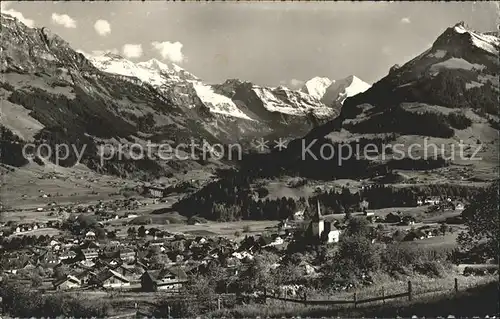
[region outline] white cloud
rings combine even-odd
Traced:
[[[61,25],[65,27],[66,28],[76,28],[76,21],[68,15],[66,14],[62,14],[52,13],[52,17],[51,15],[52,21],[53,23]]]
[[[160,54],[163,58],[172,61],[172,62],[181,63],[183,62],[185,58],[182,52],[182,50],[183,44],[179,42],[171,42],[167,41],[163,42],[158,42],[156,41],[152,43],[152,45]]]
[[[125,44],[122,49],[122,52],[125,57],[130,58],[137,58],[141,56],[143,52],[141,44]]]
[[[8,7],[10,6],[11,2],[3,1],[1,3],[1,12],[2,14],[6,14],[18,19],[18,20],[24,24],[29,27],[34,27],[34,20],[26,18],[22,13],[13,9],[9,9]]]
[[[296,79],[293,79],[289,80],[284,80],[280,81],[280,84],[294,90],[301,88],[304,84],[305,82],[301,80]]]
[[[410,18],[408,17],[403,17],[400,21],[401,23],[410,24],[411,22]]]
[[[97,20],[94,25],[94,28],[99,35],[104,36],[109,35],[107,34],[111,33],[111,26],[109,22],[105,20]]]
[[[300,88],[304,83],[304,81],[296,79],[292,79],[291,81],[290,79],[290,84],[291,88]]]
[[[118,54],[119,54],[119,50],[115,48],[108,50],[93,50],[92,53],[93,56],[101,56],[107,53]]]
[[[392,49],[390,46],[383,46],[382,49],[382,53],[385,55],[392,55],[393,50]]]

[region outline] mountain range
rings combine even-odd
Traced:
[[[128,163],[130,167],[124,171],[118,161],[110,167],[99,167],[95,154],[98,143],[144,143],[149,140],[158,143],[168,143],[173,147],[191,140],[218,143],[242,142],[243,146],[260,137],[278,137],[296,138],[305,134],[314,127],[334,118],[339,114],[342,101],[359,90],[369,86],[354,76],[336,82],[330,81],[331,86],[323,96],[308,93],[307,89],[293,90],[286,87],[266,87],[232,78],[221,84],[209,85],[174,63],[152,60],[135,63],[115,54],[109,52],[99,56],[92,56],[76,51],[63,39],[46,28],[30,28],[11,16],[1,14],[2,33],[1,92],[3,102],[0,120],[5,136],[22,142],[63,141],[93,145],[85,154],[83,163],[102,172],[121,173],[136,169],[138,164]],[[185,167],[187,163],[177,163],[173,166]],[[72,165],[75,157],[63,164]],[[19,155],[9,163],[16,164]],[[174,171],[180,168],[169,167]]]
[[[226,161],[196,160],[178,161],[134,160],[117,156],[103,165],[98,158],[98,146],[102,144],[167,143],[173,147],[189,141],[227,144],[237,141],[246,146],[259,137],[296,139],[284,153],[287,161],[295,161],[299,155],[298,146],[304,135],[306,140],[321,139],[336,143],[358,139],[407,143],[428,138],[451,144],[463,139],[469,145],[482,144],[491,154],[498,142],[498,62],[499,39],[497,34],[477,32],[460,23],[447,29],[429,49],[402,66],[394,65],[387,75],[372,86],[353,76],[337,80],[324,77],[315,77],[309,80],[297,91],[283,86],[267,87],[236,79],[230,79],[220,84],[209,84],[174,63],[152,60],[135,63],[110,52],[95,57],[76,51],[63,39],[46,28],[30,28],[10,16],[2,14],[1,74],[0,92],[2,99],[0,122],[2,133],[2,162],[20,167],[27,162],[19,155],[22,144],[28,142],[56,144],[61,142],[90,146],[85,149],[83,164],[99,172],[128,176],[146,171],[156,176],[205,167],[223,167],[234,164]],[[325,177],[334,177],[339,170],[334,166],[311,165],[295,162],[295,170],[313,169]],[[273,163],[272,157],[263,157],[266,165],[284,166],[283,158]],[[62,165],[74,165],[76,158],[73,153]]]
[[[314,128],[303,137],[289,142],[287,149],[266,154],[251,154],[244,159],[239,170],[206,186],[176,203],[172,208],[187,217],[197,213],[206,218],[217,220],[277,218],[274,214],[280,211],[276,206],[309,198],[331,198],[331,192],[350,189],[361,193],[364,187],[378,189],[385,187],[411,194],[425,194],[430,186],[439,188],[456,187],[468,188],[489,183],[498,178],[499,136],[499,42],[498,34],[477,32],[460,23],[446,29],[427,50],[403,65],[391,67],[387,75],[363,92],[346,98],[339,96],[342,105],[340,115],[329,121]],[[302,90],[319,98],[324,97],[337,84],[327,78],[316,78],[307,82]],[[391,206],[406,205],[400,202]]]
[[[292,173],[323,179],[333,179],[339,176],[355,178],[357,174],[366,178],[394,169],[414,171],[445,167],[447,179],[461,180],[465,177],[487,179],[498,173],[499,111],[498,104],[500,88],[498,79],[500,63],[498,54],[500,47],[498,33],[481,33],[469,28],[462,22],[448,28],[436,39],[431,48],[401,66],[394,65],[387,75],[362,92],[345,99],[339,116],[314,128],[303,138],[290,142],[285,154],[278,154],[280,164],[273,166],[267,158],[271,170],[281,170],[284,160],[290,162]],[[354,147],[357,143],[362,149],[366,144],[385,145],[400,145],[405,149],[403,160],[395,160],[393,154],[384,154],[378,149],[377,158],[359,158],[350,162],[355,166],[350,170],[346,161],[340,169],[337,157],[321,160],[321,146],[326,144],[339,145],[349,143]],[[331,80],[318,78],[306,84],[304,89],[317,96],[326,96]],[[435,144],[438,150],[431,148],[426,160],[416,161],[409,159],[410,153],[422,157],[424,145]],[[304,147],[317,140],[311,150],[318,160],[311,157],[308,162],[303,162]],[[468,160],[476,150],[481,160]],[[465,148],[465,154],[457,154],[461,144]],[[442,171],[433,171],[443,178]],[[418,146],[409,150],[410,145]],[[410,172],[406,176],[416,176]]]

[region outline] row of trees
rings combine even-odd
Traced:
[[[358,210],[361,202],[368,201],[370,210],[391,207],[411,207],[417,205],[417,200],[430,196],[436,196],[468,199],[480,192],[482,188],[449,184],[435,184],[424,186],[411,186],[402,188],[380,185],[365,187],[362,191],[353,193],[346,187],[339,191],[333,190],[319,191],[308,199],[302,198],[289,198],[285,197],[273,199],[265,198],[268,194],[267,189],[251,187],[248,180],[244,178],[233,177],[211,183],[198,192],[180,201],[174,205],[174,209],[187,216],[198,215],[211,220],[226,221],[245,219],[261,220],[266,219],[272,220],[289,218],[292,214],[309,206],[315,206],[317,201],[321,202],[329,213],[341,213]]]
[[[45,246],[49,244],[53,237],[48,235],[41,235],[37,236],[33,235],[27,236],[28,235],[7,237],[9,235],[4,233],[5,237],[0,237],[0,246],[6,251],[18,250],[23,248],[37,246]]]

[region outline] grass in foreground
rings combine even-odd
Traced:
[[[405,299],[400,299],[389,301],[385,304],[358,306],[357,310],[350,306],[310,306],[298,304],[275,302],[270,302],[266,305],[254,304],[239,306],[233,309],[226,309],[212,313],[210,317],[229,317],[240,318],[261,316],[262,317],[286,317],[295,316],[319,318],[336,316],[345,317],[379,317],[386,318],[399,316],[406,317],[416,316],[434,317],[441,316],[446,317],[451,314],[456,316],[465,317],[493,315],[498,316],[499,312],[498,299],[498,280],[456,293],[450,292],[431,294],[423,296],[416,296],[412,302]]]

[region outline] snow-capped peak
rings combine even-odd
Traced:
[[[198,83],[193,83],[193,87],[197,95],[204,104],[209,108],[212,113],[215,113],[233,117],[240,118],[247,120],[255,121],[252,119],[237,107],[235,103],[229,98],[223,95],[215,93],[212,87],[201,82],[196,82]]]
[[[225,96],[215,93],[212,87],[203,83],[188,72],[176,65],[172,63],[167,64],[154,59],[143,62],[135,63],[113,54],[105,54],[100,56],[92,56],[88,57],[95,67],[105,72],[131,77],[135,77],[144,82],[152,85],[157,88],[160,92],[168,94],[169,87],[176,86],[177,90],[181,92],[194,92],[199,98],[201,102],[209,108],[211,112],[248,120],[253,120],[238,108],[232,100]],[[187,108],[194,106],[186,104]]]
[[[323,97],[325,93],[327,88],[335,81],[333,81],[326,77],[315,77],[305,82],[305,83],[301,90],[301,91],[310,95],[318,99],[319,100]]]
[[[455,32],[460,33],[464,33],[468,32],[468,31],[464,22],[459,22],[461,23],[458,23],[453,27]]]
[[[87,56],[94,66],[103,71],[109,73],[138,78],[140,80],[156,86],[161,86],[173,82],[196,80],[198,79],[188,72],[178,66],[173,64],[170,66],[155,59],[143,62],[135,63],[126,59],[115,53],[108,52],[108,53],[98,56]]]
[[[154,58],[151,59],[147,61],[137,63],[137,65],[145,68],[153,70],[157,70],[161,72],[169,72],[173,70],[173,71],[178,72],[184,71],[184,69],[173,63],[169,63],[167,64],[160,61]]]
[[[500,40],[497,36],[493,35],[480,33],[473,30],[469,28],[462,22],[460,22],[453,27],[453,31],[459,34],[467,34],[469,35],[473,45],[476,47],[495,55],[499,55]]]
[[[353,75],[352,75],[348,77],[350,84],[345,90],[346,94],[346,98],[349,97],[353,96],[360,93],[364,92],[369,89],[371,85],[363,81],[357,77]]]
[[[353,75],[351,75],[343,79],[337,80],[332,83],[327,89],[321,100],[324,104],[329,105],[336,102],[342,104],[347,98],[366,91],[372,86]]]

